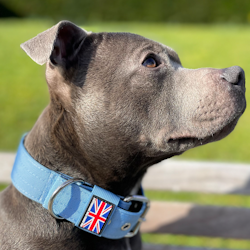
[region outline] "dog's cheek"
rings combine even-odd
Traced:
[[[71,98],[72,93],[71,84],[67,82],[58,69],[53,67],[48,61],[46,69],[46,79],[48,86],[49,91],[51,100],[52,101],[60,102],[61,104],[65,109],[70,111],[72,108],[72,96]]]

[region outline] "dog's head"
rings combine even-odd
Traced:
[[[94,155],[102,161],[107,155],[119,152],[116,156],[122,160],[124,155],[142,154],[144,158],[151,157],[166,158],[196,146],[221,139],[231,132],[245,109],[245,82],[244,71],[238,66],[222,69],[203,68],[191,70],[183,68],[176,52],[168,47],[135,34],[125,33],[89,33],[68,21],[64,21],[24,43],[22,47],[31,58],[39,64],[47,63],[46,75],[52,102],[56,100],[71,117],[76,132],[81,146],[88,155]]]

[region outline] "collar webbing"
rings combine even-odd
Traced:
[[[123,198],[97,186],[93,186],[83,181],[77,181],[71,177],[58,172],[53,171],[40,164],[31,157],[24,146],[24,136],[20,143],[13,168],[11,178],[14,186],[24,195],[30,199],[42,204],[44,208],[49,209],[52,203],[52,210],[49,211],[57,217],[65,219],[73,223],[77,227],[90,233],[112,239],[117,239],[132,236],[138,231],[140,224],[144,219],[144,217],[149,207],[149,203],[146,197],[142,196],[134,196]],[[142,205],[139,212],[128,212],[132,200],[141,201]],[[53,196],[53,202],[51,198]]]

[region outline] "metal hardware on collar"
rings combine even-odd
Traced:
[[[146,202],[144,203],[149,203],[149,199],[147,197],[140,195],[130,195],[132,196],[128,196],[124,198],[124,201],[127,202],[134,201],[138,201],[143,203]]]
[[[140,226],[143,221],[145,221],[145,217],[150,207],[150,203],[149,199],[144,196],[138,195],[134,195],[132,196],[128,196],[124,198],[124,201],[127,202],[133,201],[137,201],[141,202],[146,203],[146,207],[143,213],[139,219],[133,230],[126,234],[125,237],[130,237],[128,238],[135,236],[139,230]],[[125,223],[123,227],[126,225]],[[121,229],[124,230],[126,229]]]
[[[63,220],[64,218],[57,216],[53,211],[53,204],[54,200],[58,194],[59,194],[61,190],[65,188],[67,186],[73,183],[80,182],[80,183],[84,183],[86,182],[82,179],[78,178],[73,178],[71,179],[70,179],[65,182],[60,186],[56,189],[50,198],[48,204],[48,209],[50,214],[56,219],[58,219]]]
[[[125,223],[121,228],[123,231],[128,230],[130,228],[131,224],[132,223]]]

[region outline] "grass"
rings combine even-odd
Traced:
[[[0,32],[5,36],[1,36],[0,43],[1,48],[0,53],[0,67],[1,71],[0,86],[0,150],[8,151],[12,151],[16,150],[21,135],[25,132],[31,129],[36,120],[49,101],[49,97],[44,74],[45,68],[36,64],[20,49],[19,45],[23,42],[33,37],[38,33],[50,27],[53,23],[48,20],[0,20]],[[245,70],[247,79],[249,78],[250,70],[250,49],[249,45],[250,41],[250,27],[242,25],[229,26],[225,25],[176,25],[144,23],[98,23],[94,24],[83,25],[85,29],[96,32],[101,31],[119,31],[137,33],[173,47],[178,53],[182,61],[183,66],[189,68],[209,67],[222,68],[234,65],[241,65]],[[191,150],[183,154],[182,158],[201,160],[228,161],[250,162],[250,155],[248,151],[250,138],[250,111],[246,110],[234,132],[229,136],[221,141]],[[247,99],[250,100],[250,94],[247,92]]]
[[[8,185],[9,184],[1,184],[0,182],[0,191],[4,190]]]
[[[246,240],[225,239],[221,238],[203,237],[188,236],[182,235],[160,234],[142,234],[142,238],[143,242],[148,243],[154,244],[171,245],[181,246],[192,247],[202,247],[205,249],[215,248],[216,249],[240,249],[249,250],[250,248],[250,241]]]
[[[31,129],[38,116],[49,101],[44,74],[44,67],[40,67],[31,61],[20,48],[20,44],[48,27],[50,24],[39,21],[20,21],[14,20],[4,21],[0,20],[0,29],[3,35],[0,40],[0,44],[1,48],[0,53],[0,67],[1,71],[0,86],[0,139],[0,150],[16,150],[20,138],[23,133]]]
[[[200,193],[186,192],[179,192],[163,191],[147,190],[146,189],[145,194],[150,200],[167,201],[191,202],[201,205],[227,206],[233,206],[250,208],[250,197],[245,195],[221,194]]]

